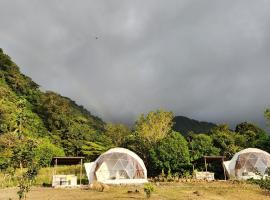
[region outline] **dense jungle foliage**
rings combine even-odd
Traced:
[[[133,150],[144,160],[150,175],[159,175],[162,171],[183,174],[192,169],[192,164],[204,155],[224,155],[230,158],[239,150],[249,147],[256,147],[270,152],[270,137],[265,131],[252,123],[244,122],[237,125],[234,131],[226,125],[215,125],[211,123],[198,123],[194,120],[190,124],[185,117],[182,127],[180,118],[174,118],[173,114],[164,110],[152,111],[145,115],[140,115],[132,128],[125,126],[127,125],[106,123],[99,118],[93,115],[87,110],[70,99],[50,91],[44,92],[40,90],[38,85],[28,77],[21,73],[18,66],[0,48],[0,170],[9,172],[17,168],[37,165],[41,167],[49,166],[53,156],[85,156],[87,160],[92,160],[111,147],[124,147]],[[270,121],[270,109],[264,112],[266,120]],[[183,136],[178,130],[183,130]]]

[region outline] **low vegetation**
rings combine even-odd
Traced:
[[[155,187],[154,186],[152,183],[145,183],[144,186],[144,191],[146,195],[147,198],[150,198],[152,193],[155,191]]]
[[[201,170],[201,166],[195,162],[204,155],[223,155],[230,159],[237,152],[248,147],[255,147],[270,152],[270,135],[254,124],[245,122],[238,124],[233,131],[227,124],[217,125],[209,123],[195,123],[193,129],[186,125],[183,130],[184,134],[176,131],[181,129],[180,125],[174,126],[174,122],[179,122],[179,118],[175,118],[172,112],[161,109],[140,115],[134,125],[130,128],[122,124],[107,124],[101,119],[93,115],[87,110],[70,99],[51,91],[43,92],[33,80],[21,73],[19,67],[0,48],[0,172],[0,187],[19,186],[18,196],[23,199],[33,185],[41,184],[45,186],[50,184],[51,172],[49,168],[53,156],[84,156],[88,162],[96,159],[100,154],[112,147],[125,147],[137,153],[143,160],[147,168],[149,177],[159,177],[164,178],[163,174],[167,173],[166,180],[171,181],[183,177],[189,177],[194,169]],[[209,164],[208,169],[219,175],[218,166]],[[270,109],[266,109],[264,116],[270,123]],[[259,184],[263,189],[268,189],[268,182],[260,182]],[[47,170],[49,176],[42,177],[42,173]],[[152,191],[149,187],[146,191]],[[151,192],[146,193],[151,196]]]
[[[269,200],[269,194],[265,191],[261,189],[256,185],[228,181],[228,182],[183,183],[163,183],[158,186],[155,186],[156,190],[152,194],[150,199],[155,200],[170,200],[174,199],[181,200],[247,200]],[[143,186],[114,186],[102,192],[90,189],[58,189],[34,187],[28,195],[29,200],[102,200],[121,199],[126,200],[130,199],[139,200],[146,199]],[[16,189],[12,188],[1,189],[0,195],[0,199],[6,200],[10,199],[15,200],[17,199]],[[127,192],[132,191],[134,192]]]
[[[57,174],[74,174],[78,176],[79,176],[80,172],[80,166],[76,165],[72,166],[58,166],[56,169],[52,167],[41,168],[38,172],[31,184],[35,186],[51,187],[53,174],[56,172],[55,170],[57,169]],[[1,172],[0,175],[0,189],[6,188],[9,187],[15,187],[19,185],[19,179],[17,178],[21,177],[21,170],[17,169],[13,174]],[[82,183],[84,184],[88,184],[88,181],[86,176],[84,172],[82,175]]]
[[[260,188],[261,188],[270,192],[270,180],[269,179],[259,180],[249,179],[251,180],[248,180],[249,183],[256,184],[260,186]]]

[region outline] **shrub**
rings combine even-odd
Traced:
[[[172,182],[173,181],[173,177],[170,169],[168,171],[167,180],[168,182]]]
[[[52,159],[55,156],[65,156],[64,151],[62,148],[58,147],[51,143],[49,139],[45,138],[38,141],[38,145],[36,149],[35,148],[36,159],[38,160],[38,164],[42,167],[49,167]]]
[[[145,183],[144,186],[144,191],[146,195],[147,198],[150,198],[152,193],[152,191],[153,193],[155,189],[153,184],[151,183]]]
[[[260,186],[260,188],[264,189],[270,192],[270,180],[269,179],[265,179],[257,180],[251,179],[247,181],[253,184],[256,184]]]

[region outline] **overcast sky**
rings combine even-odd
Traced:
[[[139,114],[162,108],[173,111],[175,115],[183,115],[200,120],[209,121],[217,123],[228,123],[232,126],[241,121],[250,121],[265,126],[263,113],[270,103],[270,0],[264,0],[131,0],[115,0],[111,1],[95,0],[82,0],[78,1],[70,0],[48,0],[44,1],[0,0],[0,47],[6,51],[21,68],[22,72],[29,76],[45,90],[52,90],[69,97],[106,121],[119,122],[132,124]]]

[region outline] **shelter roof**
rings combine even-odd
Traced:
[[[80,164],[81,160],[85,159],[83,158],[85,157],[53,157],[51,163],[53,165],[75,165]]]

